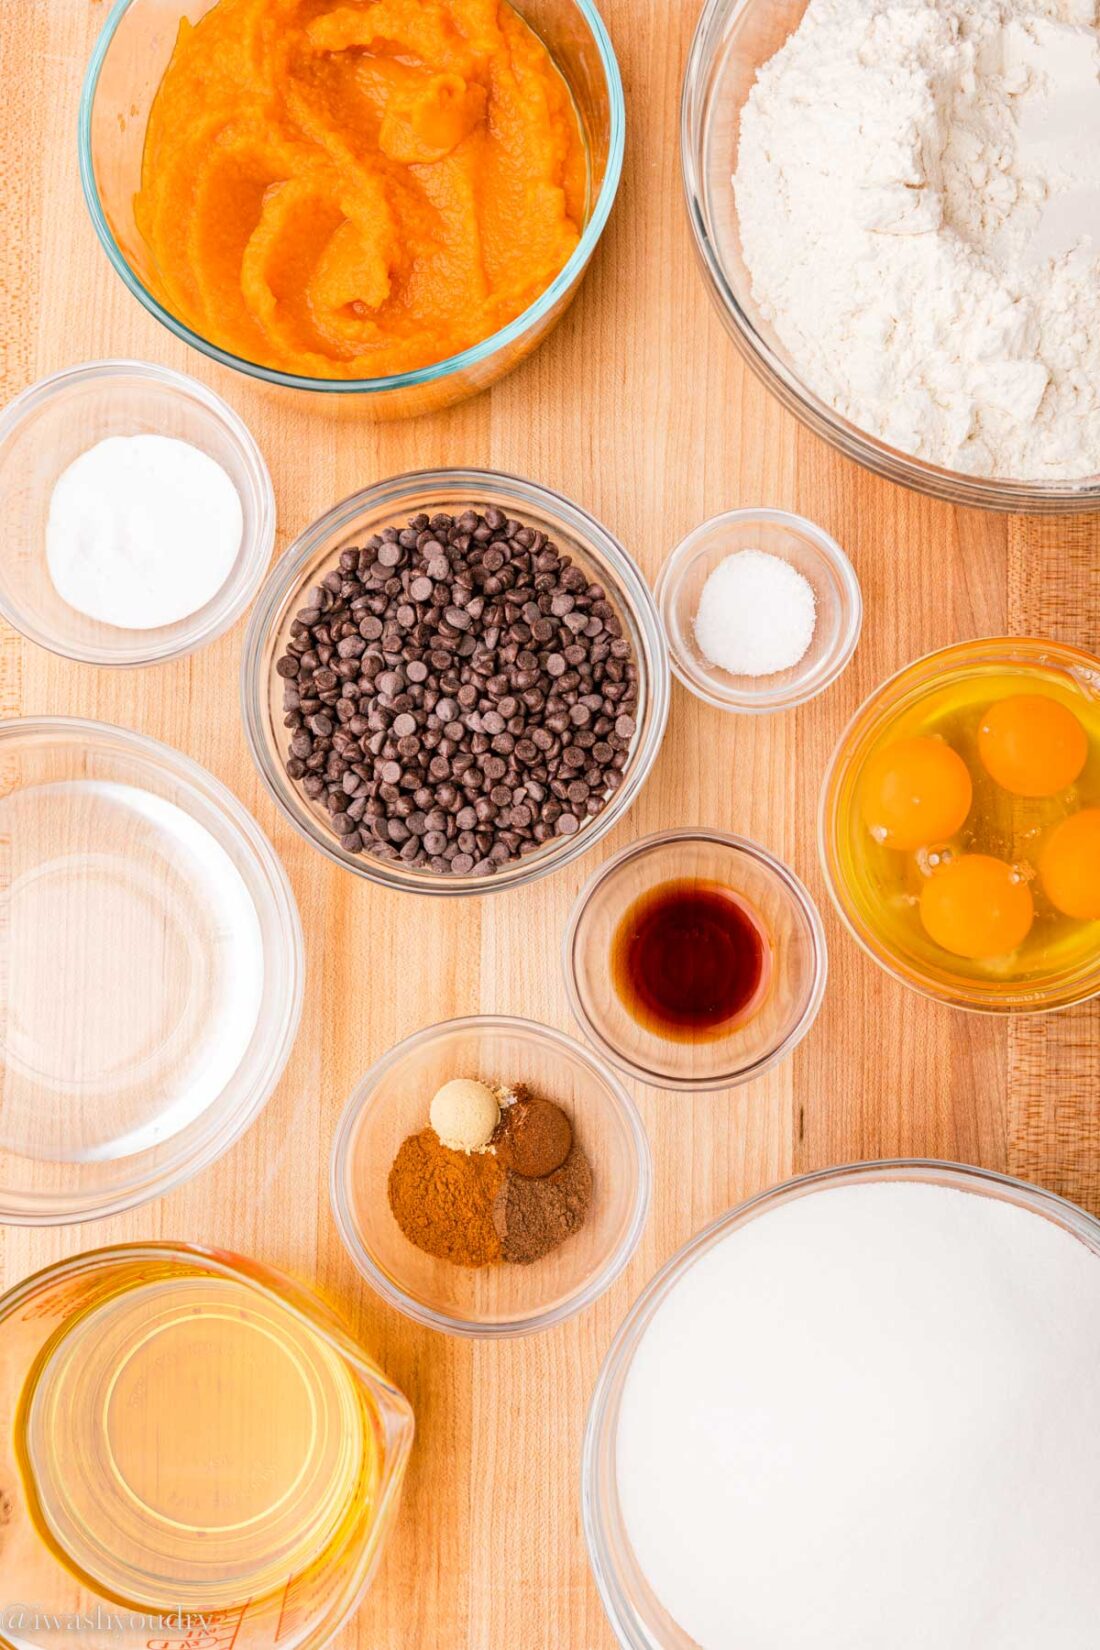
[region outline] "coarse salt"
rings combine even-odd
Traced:
[[[760,676],[773,675],[793,667],[805,656],[813,637],[816,621],[816,604],[813,586],[794,566],[781,557],[751,548],[728,555],[710,574],[703,587],[694,624],[696,644],[710,664],[735,675]]]

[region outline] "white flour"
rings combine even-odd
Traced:
[[[757,300],[808,385],[852,422],[905,451],[960,471],[1017,479],[1071,479],[1100,472],[1100,41],[1096,0],[812,0],[798,30],[762,69],[742,114],[735,192],[745,258]]]
[[[648,1324],[627,1376],[617,1437],[619,1493],[631,1544],[656,1595],[701,1650],[1097,1650],[1100,1625],[1100,1258],[1056,1225],[1008,1204],[940,1187],[880,1184],[828,1189],[773,1210],[723,1240],[680,1278]]]

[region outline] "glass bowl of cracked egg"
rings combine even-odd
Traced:
[[[1069,513],[1100,506],[1100,348],[1091,322],[1100,294],[1100,258],[1088,227],[1100,210],[1100,172],[1085,135],[1100,121],[1100,29],[1034,17],[1030,0],[1021,0],[959,28],[963,0],[946,0],[899,25],[859,0],[707,0],[691,47],[682,100],[681,159],[687,209],[706,283],[729,333],[751,367],[785,406],[833,447],[880,476],[958,505],[1027,513]],[[966,111],[981,108],[980,130]]]
[[[1028,1015],[1077,1005],[1100,993],[1100,659],[1075,647],[1039,638],[989,637],[954,644],[913,662],[872,692],[841,737],[824,780],[819,818],[819,847],[829,892],[849,932],[880,967],[909,988],[959,1009]]]

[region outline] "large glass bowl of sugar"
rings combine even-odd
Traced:
[[[832,446],[876,474],[954,504],[1025,513],[1075,513],[1100,506],[1100,473],[1073,480],[1041,481],[1009,477],[993,478],[940,467],[893,447],[845,417],[812,389],[754,296],[744,257],[731,179],[737,165],[741,113],[760,68],[773,57],[801,24],[809,0],[706,0],[686,65],[681,106],[681,172],[688,214],[704,279],[725,327],[747,362],[789,411]],[[822,269],[823,293],[837,271]],[[1089,50],[1089,36],[1080,30],[1081,52]],[[929,113],[926,124],[934,128],[936,118]]]
[[[945,1163],[903,1160],[835,1169],[791,1181],[731,1211],[690,1241],[651,1282],[627,1316],[604,1363],[592,1402],[582,1457],[584,1523],[594,1575],[619,1643],[630,1650],[975,1650],[1095,1650],[1100,1584],[1100,1221],[1053,1194],[1001,1175]]]

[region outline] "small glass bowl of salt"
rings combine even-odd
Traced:
[[[696,528],[670,554],[659,576],[655,594],[669,644],[672,669],[681,682],[704,702],[726,711],[757,714],[786,710],[810,700],[835,681],[849,663],[859,637],[862,620],[862,592],[851,562],[836,541],[809,520],[777,509],[739,509],[715,516]]]
[[[61,656],[96,665],[141,666],[190,654],[227,630],[243,614],[267,571],[275,536],[275,501],[267,466],[248,428],[228,405],[198,381],[166,368],[133,360],[106,360],[68,368],[28,388],[0,412],[0,502],[5,530],[0,558],[0,614],[28,639]]]

